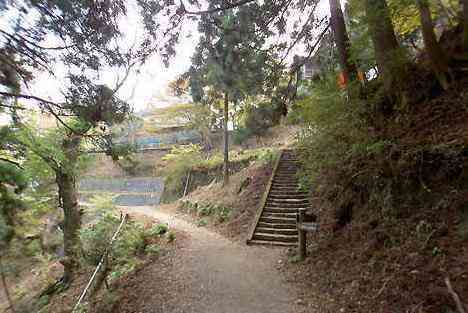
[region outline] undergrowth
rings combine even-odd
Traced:
[[[222,176],[223,160],[223,154],[219,152],[208,154],[204,153],[199,145],[192,144],[188,145],[174,147],[163,159],[166,163],[162,174],[166,177],[165,182],[165,196],[172,195],[177,198],[182,196],[189,173],[193,174],[202,173],[211,174],[215,179]],[[271,162],[276,156],[275,150],[268,148],[255,149],[238,151],[234,150],[230,151],[229,159],[231,171],[240,169],[247,166],[252,161],[257,161],[264,164]],[[192,190],[196,187],[192,185]]]
[[[334,77],[330,76],[312,84],[295,107],[295,114],[303,118],[304,127],[297,139],[297,147],[304,170],[300,178],[301,188],[311,191],[314,210],[321,224],[321,237],[315,243],[316,250],[308,265],[307,280],[319,281],[328,288],[335,299],[340,299],[345,294],[351,297],[359,296],[360,303],[340,302],[351,310],[365,312],[378,304],[378,312],[411,310],[419,307],[422,312],[451,311],[455,305],[444,291],[444,296],[437,298],[437,290],[446,290],[442,277],[451,277],[455,286],[463,296],[467,294],[468,286],[462,279],[467,276],[458,268],[467,266],[466,231],[468,206],[466,189],[468,185],[467,156],[468,131],[466,121],[468,114],[465,104],[468,98],[465,85],[461,82],[446,93],[438,94],[422,102],[404,107],[395,102],[391,111],[382,110],[382,97],[375,97],[372,90],[366,96],[348,98],[345,93],[337,89]],[[429,286],[427,292],[423,293],[414,288],[419,285]],[[321,278],[314,277],[313,272],[330,273]],[[364,296],[368,294],[376,294],[375,298]]]

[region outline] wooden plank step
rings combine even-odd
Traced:
[[[257,227],[256,231],[254,232],[269,234],[289,235],[298,235],[298,233],[297,229],[281,229],[266,227]]]
[[[298,235],[283,235],[279,234],[259,233],[255,232],[252,240],[276,241],[274,242],[297,242],[298,240]]]
[[[285,189],[289,191],[293,191],[297,190],[298,186],[298,184],[296,183],[287,183],[289,184],[283,183],[273,183],[271,187],[273,189],[277,189],[275,188],[281,189]]]
[[[273,208],[283,208],[302,209],[307,208],[310,206],[308,202],[309,201],[307,201],[303,203],[290,203],[267,201],[266,206],[266,207]]]
[[[282,218],[288,218],[296,219],[297,212],[291,213],[287,213],[269,212],[264,212],[264,215],[261,217],[269,218],[267,217]]]
[[[272,185],[271,190],[275,191],[279,191],[292,192],[297,191],[299,187],[297,184],[274,184],[276,185]]]
[[[303,197],[304,198],[295,198],[294,196],[286,195],[288,196],[278,197],[268,197],[268,200],[271,200],[272,202],[285,203],[295,204],[300,203],[307,203],[309,202],[307,198]],[[274,199],[278,199],[279,200],[274,200]]]
[[[298,179],[292,178],[279,177],[275,177],[272,182],[272,184],[291,184],[298,185],[299,182]]]
[[[309,197],[306,194],[302,195],[293,195],[289,193],[275,194],[270,193],[268,196],[268,199],[275,200],[286,200],[287,202],[287,199],[294,197],[294,199],[298,201],[301,200],[309,201]]]
[[[276,186],[272,186],[271,191],[276,192],[285,192],[287,193],[292,192],[298,192],[298,186],[293,185],[287,186],[283,186],[280,185]]]
[[[299,185],[299,183],[298,181],[290,182],[279,181],[276,179],[275,178],[272,182],[271,188],[272,187],[276,186],[281,187],[287,187],[292,185],[297,186]]]
[[[284,178],[293,179],[297,179],[296,174],[288,173],[276,173],[275,178]]]
[[[289,176],[283,176],[279,175],[281,176],[276,175],[274,178],[273,182],[281,181],[286,182],[298,182],[298,178],[291,176],[293,177]]]
[[[271,195],[278,196],[282,196],[287,195],[285,196],[303,197],[307,197],[309,196],[307,192],[299,191],[288,192],[274,191],[270,191],[269,196],[273,196]]]
[[[278,182],[292,182],[297,183],[298,181],[299,180],[295,177],[283,176],[275,176],[273,180],[273,183]]]
[[[292,224],[281,224],[275,223],[259,222],[257,226],[257,227],[266,228],[284,229],[293,230],[297,230],[296,223]]]
[[[296,186],[298,185],[298,181],[296,180],[286,180],[282,179],[280,180],[276,179],[273,181],[273,185],[282,185],[280,184],[287,185],[296,185]]]
[[[276,213],[293,214],[297,214],[298,212],[298,210],[297,209],[283,208],[265,208],[264,213]]]
[[[293,225],[295,228],[296,222],[296,218],[282,218],[267,216],[262,215],[260,219],[260,222],[262,222],[274,224],[284,224]]]
[[[268,241],[260,240],[249,240],[247,243],[250,245],[262,245],[273,246],[292,247],[297,245],[297,243],[283,242]]]

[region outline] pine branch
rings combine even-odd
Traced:
[[[256,0],[241,0],[241,1],[217,8],[207,10],[199,11],[188,11],[182,1],[181,2],[181,8],[185,14],[190,15],[202,15],[211,14],[235,8],[255,1]]]

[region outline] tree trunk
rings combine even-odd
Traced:
[[[449,86],[448,73],[449,70],[447,57],[441,48],[437,40],[434,32],[432,19],[431,14],[427,0],[417,0],[417,4],[420,15],[423,37],[424,42],[426,51],[428,54],[432,68],[436,75],[442,87],[447,90]]]
[[[15,307],[14,306],[13,301],[10,294],[9,289],[7,284],[2,261],[2,255],[0,255],[0,275],[4,291],[9,307],[5,310],[8,311],[8,308],[12,313],[16,313]]]
[[[463,42],[464,52],[467,52],[468,54],[468,0],[460,0],[461,5],[462,7],[461,20],[461,24],[463,27]]]
[[[339,58],[340,65],[343,72],[344,77],[346,84],[351,80],[355,80],[357,76],[357,69],[355,65],[350,58],[350,43],[346,28],[345,22],[340,2],[339,0],[329,0],[331,18],[330,23],[334,35],[334,39],[338,50]]]
[[[392,94],[399,89],[398,82],[404,76],[407,63],[406,57],[403,54],[398,43],[389,13],[388,7],[385,0],[365,0],[366,12],[372,39],[375,51],[376,59],[380,74],[383,80],[385,91],[390,94]]]
[[[229,143],[228,122],[228,118],[229,102],[228,93],[225,94],[224,103],[224,118],[223,122],[224,130],[224,162],[223,185],[226,186],[229,182]]]
[[[81,225],[81,214],[79,209],[76,184],[75,179],[75,172],[78,154],[78,150],[81,139],[73,136],[64,140],[62,148],[67,159],[56,173],[56,182],[58,186],[58,191],[60,203],[64,213],[63,233],[64,235],[64,256],[62,263],[64,266],[64,273],[63,282],[67,285],[72,281],[74,273],[79,266],[79,259],[81,255],[81,244],[79,236],[79,232]]]

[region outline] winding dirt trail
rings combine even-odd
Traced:
[[[157,295],[157,289],[153,292],[153,297],[148,297],[143,301],[144,305],[132,308],[132,312],[156,312],[173,313],[177,312],[194,313],[282,313],[305,312],[305,308],[298,299],[296,291],[293,286],[284,279],[278,270],[281,249],[265,247],[253,247],[230,241],[223,237],[204,228],[200,228],[182,220],[170,213],[160,211],[151,207],[135,207],[125,209],[130,213],[143,214],[157,219],[189,234],[188,244],[180,248],[180,254],[172,259],[171,270],[164,274],[163,280],[168,289],[175,285],[172,297],[168,292],[165,296]],[[145,290],[153,290],[152,286],[144,286]],[[152,280],[148,278],[145,284],[151,284]],[[146,270],[149,278],[151,270]],[[160,281],[154,284],[162,285]]]

